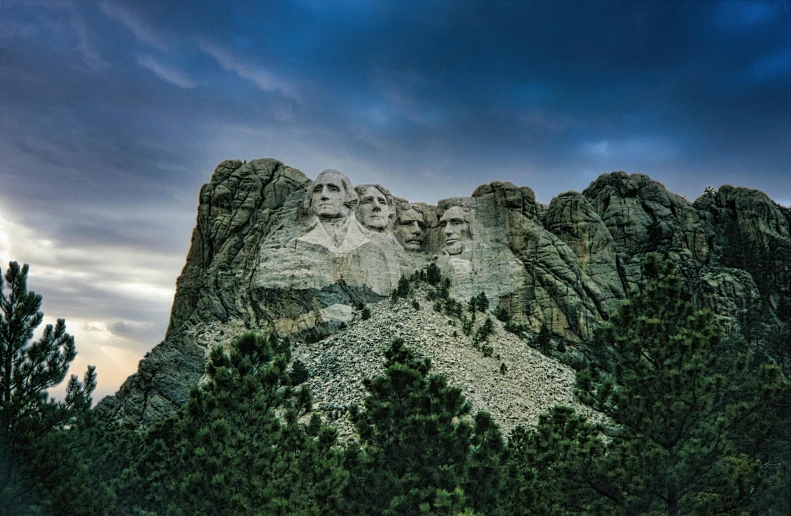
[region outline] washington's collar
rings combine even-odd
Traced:
[[[345,232],[345,236],[340,245],[336,245],[331,238],[321,222],[318,216],[314,215],[307,233],[296,240],[325,247],[334,254],[344,254],[352,251],[371,241],[366,235],[364,230],[355,217],[354,213],[351,213],[344,222]]]

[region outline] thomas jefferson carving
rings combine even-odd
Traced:
[[[359,198],[359,202],[356,213],[359,220],[365,227],[373,231],[382,232],[389,228],[394,215],[393,208],[393,198],[389,191],[380,186],[374,185],[361,185],[354,188]]]
[[[444,213],[440,219],[440,224],[443,228],[444,246],[444,251],[450,255],[459,255],[465,250],[466,242],[472,238],[469,223],[469,211],[457,206],[452,206]]]
[[[301,242],[323,246],[332,252],[338,254],[349,252],[370,241],[365,235],[352,210],[358,202],[358,197],[349,180],[346,176],[336,170],[329,169],[320,173],[316,179],[309,187],[305,202],[305,208],[313,213],[314,217],[307,233],[296,240]]]
[[[406,251],[421,251],[426,237],[425,226],[425,221],[423,213],[419,211],[412,205],[406,205],[403,210],[399,214],[395,229],[396,237]]]

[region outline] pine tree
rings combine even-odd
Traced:
[[[399,281],[397,288],[395,292],[397,292],[397,297],[402,298],[400,299],[405,299],[411,295],[412,291],[412,287],[409,281],[406,277],[402,276]]]
[[[488,310],[489,306],[489,302],[487,297],[484,292],[480,292],[478,296],[477,305],[480,312],[484,313]]]
[[[477,331],[473,340],[476,345],[486,342],[489,337],[494,333],[494,324],[491,318],[487,317],[486,321],[479,327]]]
[[[47,325],[40,340],[31,342],[34,332],[44,319],[40,309],[42,297],[27,289],[28,266],[11,262],[4,278],[0,277],[0,389],[0,496],[4,500],[2,510],[22,513],[24,505],[34,499],[39,501],[42,495],[37,489],[40,482],[36,475],[46,473],[36,469],[36,459],[42,457],[43,450],[51,449],[53,431],[61,431],[90,407],[92,391],[96,388],[95,367],[89,366],[82,383],[74,374],[68,384],[65,401],[59,402],[49,398],[46,390],[62,382],[77,353],[73,338],[67,333],[64,319],[58,319],[55,327]]]
[[[488,298],[484,292],[480,292],[479,294],[471,297],[468,303],[468,310],[474,315],[477,310],[484,313],[488,310],[489,304]]]
[[[603,460],[606,454],[605,444],[600,438],[601,427],[592,424],[569,407],[555,407],[547,414],[541,414],[537,428],[518,427],[513,431],[507,444],[507,459],[504,469],[504,485],[498,513],[506,515],[543,515],[550,516],[579,513],[605,514],[616,512],[606,503],[611,494],[608,489],[606,465]]]
[[[335,429],[323,426],[315,413],[308,426],[299,422],[311,409],[311,397],[306,385],[295,391],[287,367],[289,355],[287,344],[274,338],[245,334],[232,343],[230,355],[220,346],[212,349],[207,367],[208,382],[192,391],[188,402],[176,417],[154,427],[149,433],[147,449],[126,489],[134,491],[134,484],[144,486],[136,498],[146,500],[143,509],[172,514],[324,514],[336,512],[346,475],[341,468],[341,458],[335,447],[337,433]]]
[[[347,452],[346,464],[350,472],[350,480],[346,490],[347,509],[350,514],[404,515],[411,514],[456,514],[463,507],[472,508],[475,501],[466,495],[464,489],[479,481],[483,490],[488,479],[496,483],[499,476],[492,473],[499,463],[498,446],[499,432],[488,415],[478,414],[474,427],[468,420],[470,406],[459,389],[448,385],[444,376],[430,375],[431,365],[428,359],[420,360],[397,338],[386,352],[385,375],[363,381],[368,392],[364,410],[352,409],[352,417],[360,436],[361,445],[351,447]]]
[[[785,446],[765,446],[766,438],[778,435],[776,412],[783,412],[777,401],[784,393],[778,367],[765,364],[745,380],[745,356],[722,359],[735,353],[724,353],[711,312],[697,309],[682,298],[682,286],[673,264],[649,254],[642,266],[648,285],[630,299],[612,319],[595,333],[589,365],[577,375],[578,397],[608,417],[607,423],[592,424],[569,408],[557,407],[541,417],[537,429],[515,429],[508,444],[507,478],[503,506],[506,514],[713,514],[757,511],[762,514],[784,514],[789,504],[774,495],[787,492],[788,468]]]
[[[430,285],[435,286],[439,284],[442,280],[442,276],[439,267],[435,263],[431,263],[427,269],[426,276],[426,280]]]
[[[484,411],[479,411],[475,416],[474,426],[467,454],[463,489],[469,506],[477,512],[483,514],[497,514],[504,494],[503,490],[504,486],[503,462],[505,457],[505,445],[501,432],[489,413]]]
[[[35,471],[36,495],[35,514],[95,515],[112,513],[117,504],[115,486],[125,466],[129,465],[131,457],[126,450],[136,436],[131,432],[118,433],[98,419],[97,414],[92,410],[87,410],[71,420],[68,425],[47,433],[29,453],[31,470]]]
[[[548,327],[544,325],[542,325],[537,338],[536,343],[537,347],[543,354],[548,355],[551,353],[551,333]]]
[[[682,283],[672,262],[648,254],[642,268],[649,284],[628,302],[596,335],[596,343],[604,348],[605,360],[595,360],[576,377],[580,399],[610,417],[615,424],[608,429],[607,450],[601,491],[610,493],[609,503],[613,510],[638,513],[660,510],[670,514],[729,512],[747,505],[763,483],[762,461],[744,445],[744,438],[760,421],[762,408],[779,387],[779,370],[772,365],[762,369],[760,383],[748,396],[738,396],[738,387],[733,382],[745,365],[744,359],[723,364],[715,350],[721,338],[710,312],[698,309],[682,298]]]

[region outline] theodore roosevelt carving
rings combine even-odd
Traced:
[[[424,215],[413,205],[405,205],[399,214],[395,229],[396,237],[406,251],[421,251],[426,237],[426,227]]]

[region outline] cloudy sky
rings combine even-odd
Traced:
[[[434,203],[441,198],[470,194],[477,185],[498,179],[532,187],[544,204],[561,191],[583,189],[600,174],[616,170],[645,173],[692,201],[708,186],[739,185],[760,189],[785,207],[791,200],[791,0],[622,2],[586,1],[312,1],[210,2],[180,1],[0,0],[0,263],[14,260],[31,264],[29,286],[43,296],[46,321],[64,317],[80,352],[72,371],[82,373],[88,363],[99,366],[98,398],[115,391],[145,353],[163,338],[176,282],[189,247],[200,187],[221,160],[274,157],[312,177],[324,168],[338,168],[356,183],[382,182],[400,197]]]

